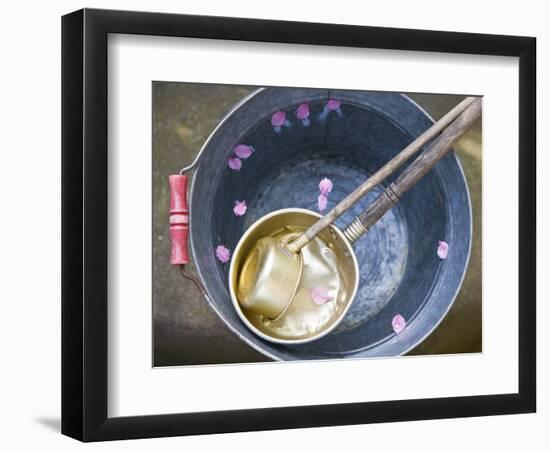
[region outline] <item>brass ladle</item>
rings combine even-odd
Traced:
[[[401,194],[412,187],[448,150],[468,129],[475,118],[479,116],[481,100],[474,97],[467,97],[439,120],[345,198],[328,213],[314,223],[295,239],[289,241],[271,236],[265,236],[258,239],[252,249],[245,258],[237,278],[236,294],[239,304],[245,309],[261,315],[267,319],[276,320],[282,316],[289,307],[299,287],[304,267],[304,263],[301,250],[326,228],[376,186],[383,181],[426,144],[441,133],[469,108],[476,109],[477,116],[473,113],[470,118],[450,133],[452,141],[446,143],[446,136],[440,136],[444,142],[438,143],[442,151],[437,152],[437,160],[430,160],[431,156],[424,152],[415,160],[415,164],[425,156],[426,161],[417,165],[419,169],[410,183],[406,183],[406,189],[400,188]],[[353,241],[367,230],[357,218],[348,228],[346,237],[351,234]]]

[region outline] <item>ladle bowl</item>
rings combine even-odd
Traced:
[[[275,211],[263,217],[253,224],[242,237],[234,251],[229,273],[230,292],[234,307],[243,321],[250,330],[262,338],[274,343],[283,344],[303,344],[320,338],[331,332],[341,322],[351,305],[358,287],[359,277],[358,263],[351,245],[338,227],[332,226],[320,233],[319,237],[303,249],[300,256],[303,260],[304,267],[298,288],[286,304],[282,306],[284,311],[273,320],[252,310],[244,308],[238,297],[239,275],[246,270],[247,254],[256,251],[256,242],[260,239],[280,233],[290,227],[295,231],[303,231],[321,216],[309,210],[294,208],[289,208]],[[328,273],[319,277],[317,273],[327,272],[327,268],[319,267],[319,257],[323,253],[322,259],[329,267],[337,269],[341,275],[337,286],[333,286],[330,293],[335,298],[323,305],[316,305],[311,298],[310,291],[317,283],[326,281]],[[269,290],[273,287],[261,282],[257,283]],[[308,278],[313,278],[314,285],[308,285]],[[275,283],[274,289],[280,288],[279,284]],[[274,278],[271,272],[267,279]]]

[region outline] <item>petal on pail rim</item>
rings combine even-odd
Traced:
[[[311,289],[310,294],[312,299],[315,304],[321,306],[332,300],[332,299],[327,289],[321,287],[318,287]]]
[[[437,255],[438,255],[440,259],[446,259],[448,255],[448,251],[449,249],[448,244],[444,241],[440,241],[442,240],[438,241]]]

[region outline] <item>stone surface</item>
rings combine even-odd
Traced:
[[[154,110],[153,123],[153,299],[154,335],[154,366],[254,362],[269,360],[234,335],[210,308],[195,286],[183,279],[176,269],[170,265],[170,243],[168,223],[169,196],[168,177],[192,161],[206,138],[235,103],[254,88],[246,87],[175,83],[155,83],[153,91]],[[478,123],[456,146],[467,177],[473,204],[474,232],[472,253],[467,274],[460,293],[448,315],[431,336],[410,353],[418,355],[423,354],[474,352],[481,351],[481,129]],[[436,119],[461,100],[460,96],[415,94],[410,96]]]

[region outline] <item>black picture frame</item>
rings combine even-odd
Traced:
[[[84,9],[62,17],[62,433],[83,441],[91,441],[341,425],[536,412],[536,38],[530,37],[463,33],[232,18]],[[109,33],[200,38],[454,53],[512,56],[519,57],[519,287],[518,296],[519,318],[519,393],[447,398],[438,398],[207,412],[108,418],[107,413],[108,382],[107,377],[107,253],[107,38]]]

